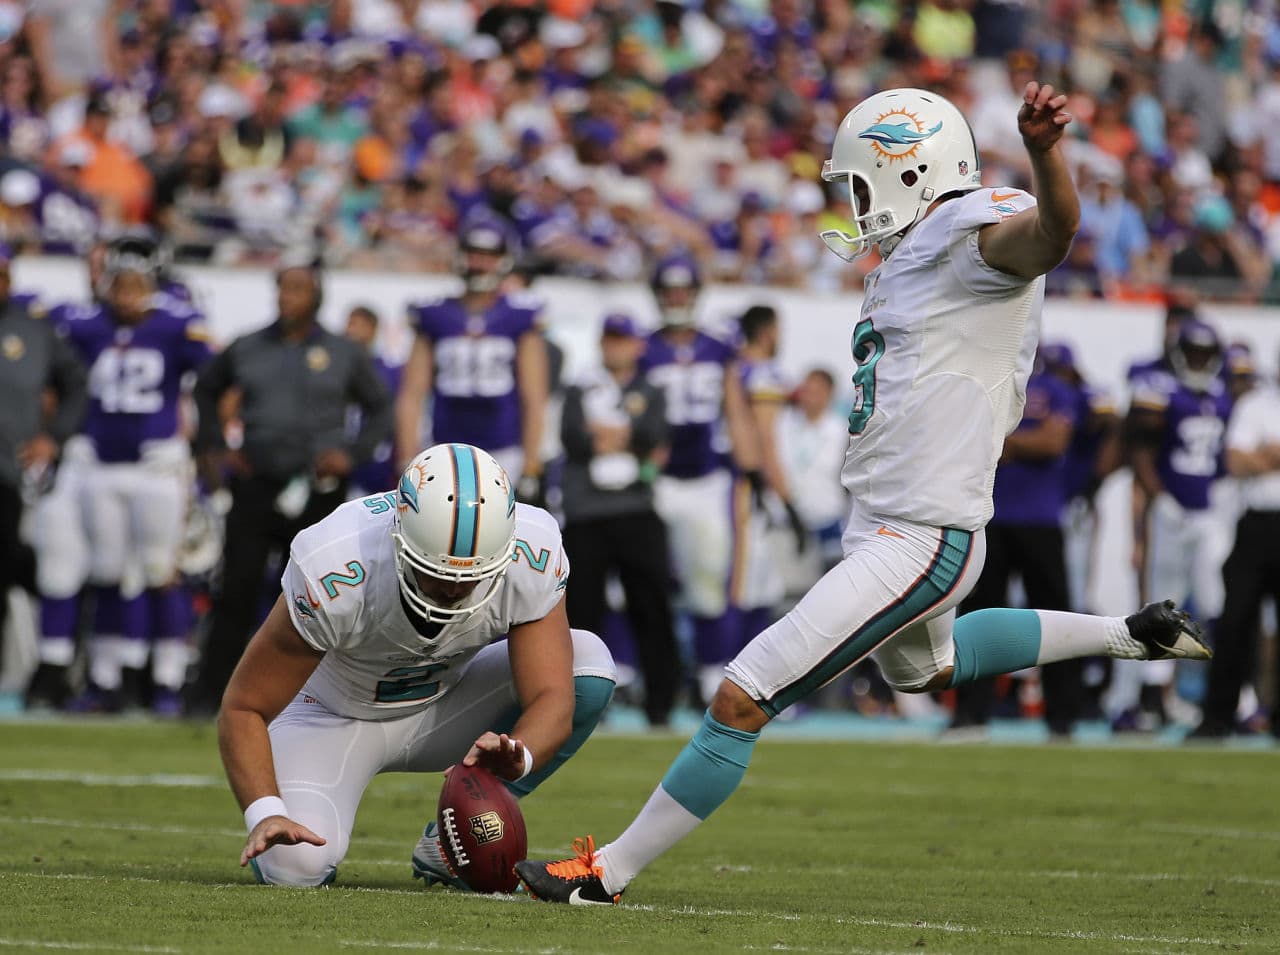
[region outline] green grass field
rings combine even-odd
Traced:
[[[37,724],[0,723],[0,950],[48,949],[114,952],[358,952],[364,950],[579,953],[769,951],[825,953],[1054,953],[1280,952],[1280,804],[1276,753],[1263,751],[766,741],[759,745],[745,786],[712,820],[639,877],[616,909],[568,909],[512,898],[479,898],[439,888],[424,892],[409,877],[408,854],[438,795],[439,777],[392,775],[374,780],[336,886],[321,891],[261,888],[236,863],[243,836],[238,813],[221,777],[212,725],[132,722]],[[532,853],[563,855],[571,838],[592,831],[603,843],[630,820],[683,742],[683,738],[596,736],[571,763],[524,804]]]

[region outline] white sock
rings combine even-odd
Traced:
[[[71,637],[42,637],[40,644],[40,663],[63,667],[68,666],[73,662],[75,649],[74,642]]]
[[[1146,647],[1131,636],[1124,617],[1105,617],[1066,612],[1037,610],[1041,625],[1040,643],[1037,664],[1044,664],[1088,656],[1107,656],[1122,659],[1145,659]]]
[[[116,638],[115,649],[116,658],[121,667],[133,670],[140,670],[145,667],[150,653],[150,644],[145,640],[127,637]]]
[[[603,870],[602,882],[607,892],[613,895],[622,891],[637,874],[655,859],[693,831],[703,821],[682,806],[659,785],[630,826],[614,841],[596,852],[596,862]]]
[[[188,663],[188,648],[184,638],[170,638],[155,641],[151,649],[152,656],[151,663],[153,681],[159,686],[169,690],[180,690],[185,682]]]
[[[122,683],[122,666],[117,650],[118,645],[124,638],[111,636],[94,636],[89,639],[87,647],[89,679],[97,688],[108,691],[119,689]]]

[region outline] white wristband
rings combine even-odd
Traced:
[[[525,746],[523,751],[524,767],[523,771],[517,779],[522,779],[529,775],[532,770],[534,763],[534,757],[529,748]]]
[[[252,832],[261,821],[271,816],[279,815],[288,817],[286,806],[282,798],[278,796],[263,796],[253,802],[245,809],[244,814],[245,823],[249,832]]]

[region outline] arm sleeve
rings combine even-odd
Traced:
[[[637,457],[645,458],[656,448],[669,442],[669,427],[666,416],[665,395],[660,388],[652,388],[648,390],[648,401],[644,412],[633,421],[631,450]]]
[[[582,389],[577,386],[571,386],[565,391],[561,422],[561,440],[569,460],[577,462],[588,462],[592,456],[592,441],[587,429],[582,400]]]
[[[52,362],[50,369],[50,382],[58,397],[57,407],[48,429],[51,436],[60,443],[76,433],[84,416],[87,402],[87,384],[84,366],[68,341],[61,335],[55,333],[51,335]]]
[[[1000,223],[1037,204],[1032,194],[1014,188],[1002,189],[980,189],[952,201],[955,205],[948,231],[947,244],[951,251],[949,259],[953,270],[961,283],[972,292],[980,295],[1001,296],[1027,285],[1032,280],[1002,272],[987,263],[980,253],[979,232],[982,227]]]
[[[351,446],[352,457],[358,462],[369,461],[376,446],[392,438],[393,412],[391,399],[370,357],[362,351],[358,351],[348,386],[348,398],[362,409],[360,429]]]
[[[540,529],[536,535],[531,535],[525,543],[535,555],[545,549],[549,554],[544,570],[538,572],[520,557],[510,571],[521,575],[518,585],[521,589],[518,603],[513,614],[512,625],[540,620],[550,613],[564,596],[570,574],[570,565],[558,527],[548,513],[542,512],[543,519],[539,523]]]
[[[295,553],[291,553],[281,580],[282,591],[288,607],[289,616],[295,628],[304,641],[315,650],[322,652],[338,649],[341,643],[336,623],[330,615],[324,593],[318,582],[311,579],[302,568]]]
[[[193,393],[198,412],[198,423],[195,445],[197,451],[225,448],[225,442],[218,407],[219,400],[234,382],[233,362],[236,342],[211,359],[199,374]]]

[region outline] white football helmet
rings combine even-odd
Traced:
[[[406,468],[399,481],[397,510],[392,533],[400,589],[406,603],[426,620],[436,623],[456,622],[477,611],[496,595],[501,578],[510,565],[515,543],[515,493],[506,473],[491,455],[469,444],[438,444],[420,453]],[[414,570],[445,581],[477,581],[481,584],[459,606],[442,606],[428,598],[420,589]]]
[[[903,88],[876,93],[852,109],[840,124],[833,141],[831,158],[824,164],[822,175],[826,181],[847,181],[857,233],[851,235],[839,229],[828,229],[819,234],[829,249],[849,262],[866,254],[875,243],[881,243],[881,253],[887,255],[897,241],[887,242],[915,223],[933,201],[949,193],[966,192],[981,188],[979,159],[972,131],[960,111],[945,98],[922,89]],[[859,180],[866,190],[867,207],[860,210],[853,180]]]

